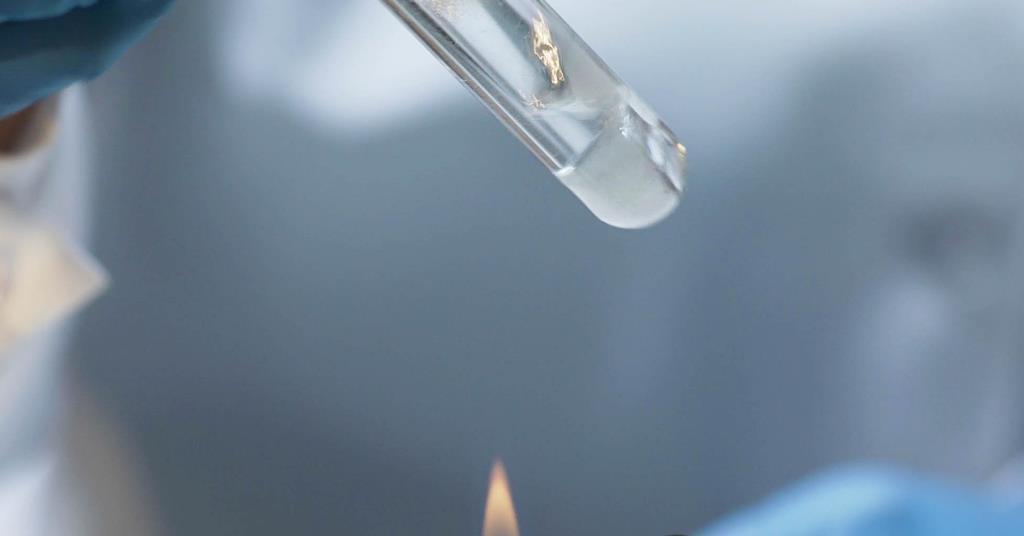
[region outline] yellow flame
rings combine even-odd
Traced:
[[[486,505],[484,523],[483,536],[519,536],[519,530],[507,475],[505,468],[501,460],[496,460],[492,468],[490,478],[490,485]]]

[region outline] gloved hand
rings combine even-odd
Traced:
[[[748,511],[732,516],[701,533],[705,536],[752,536],[773,535],[796,536],[912,536],[1015,535],[1024,534],[1024,510],[979,493],[953,487],[947,484],[895,471],[879,468],[859,467],[831,471],[781,493]]]
[[[172,0],[0,0],[0,117],[10,114],[75,82],[94,78],[107,69],[128,46],[140,37],[167,8]]]

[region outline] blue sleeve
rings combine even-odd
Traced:
[[[11,21],[0,23],[0,117],[14,112],[75,82],[94,78],[104,71],[134,42],[146,31],[169,6],[171,0],[99,0],[87,7],[78,7],[54,17]]]

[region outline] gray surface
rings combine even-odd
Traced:
[[[479,531],[487,467],[495,454],[507,459],[525,534],[662,534],[691,530],[810,471],[847,460],[882,459],[978,481],[1020,446],[1018,400],[1022,170],[1021,65],[998,9],[923,20],[913,29],[892,28],[821,54],[792,78],[793,98],[722,148],[714,122],[746,88],[688,87],[697,100],[650,97],[684,137],[695,160],[691,192],[682,210],[663,225],[637,234],[600,225],[482,110],[467,104],[448,116],[412,124],[376,141],[353,142],[309,127],[280,111],[247,107],[220,94],[207,58],[211,25],[199,3],[182,3],[163,27],[94,88],[101,145],[98,255],[114,275],[114,289],[89,311],[81,331],[79,373],[131,433],[149,470],[169,534],[473,534]]]

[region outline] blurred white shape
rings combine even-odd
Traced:
[[[460,85],[390,14],[375,2],[357,2],[352,5],[350,16],[338,21],[338,29],[321,48],[311,51],[306,60],[299,65],[286,93],[289,104],[314,119],[359,130],[385,128],[396,122],[412,118],[451,104],[456,97],[462,96]]]
[[[0,533],[9,536],[34,536],[46,533],[44,527],[52,525],[50,518],[52,504],[45,499],[51,492],[55,463],[51,457],[44,457],[18,467],[12,473],[0,480]]]
[[[16,341],[66,316],[98,294],[106,284],[106,274],[90,256],[47,227],[10,220],[0,222],[0,351]]]
[[[366,135],[385,130],[399,123],[449,105],[462,94],[460,86],[390,13],[375,0],[356,0],[340,5],[309,0],[285,3],[266,0],[232,2],[227,8],[232,12],[225,18],[223,72],[227,89],[237,95],[282,106],[304,119],[324,127],[338,127],[351,134]]]
[[[878,19],[914,15],[923,7],[936,5],[934,0],[907,0],[896,6],[881,0],[796,1],[785,5],[737,0],[718,2],[634,0],[628,3],[597,3],[587,0],[551,0],[551,4],[643,95],[649,95],[670,122],[683,117],[693,119],[704,113],[716,113],[714,121],[703,121],[733,134],[754,122],[763,122],[778,94],[788,71],[810,57],[819,58],[821,39]],[[377,0],[357,0],[341,3],[324,0],[228,0],[224,5],[220,72],[226,89],[234,96],[285,109],[321,127],[337,128],[351,135],[372,136],[408,121],[449,110],[458,102],[472,103],[452,77]],[[701,106],[700,97],[713,101],[722,87],[747,88],[750,98],[739,98],[731,108]],[[662,67],[673,57],[680,67],[668,73]]]

